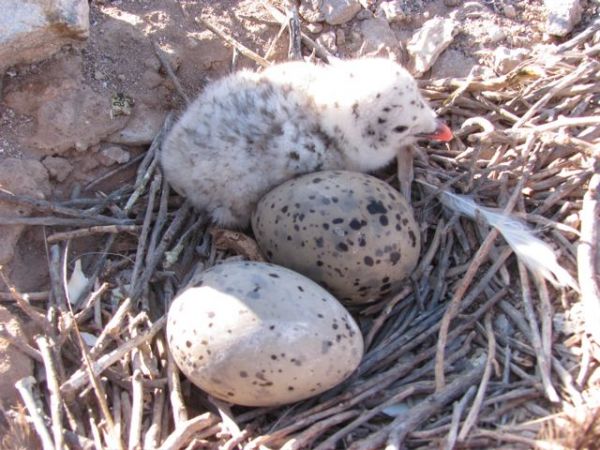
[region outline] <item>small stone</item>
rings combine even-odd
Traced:
[[[488,42],[493,43],[497,43],[505,39],[506,35],[504,31],[498,26],[494,24],[490,24],[488,27],[487,31],[488,37]]]
[[[359,0],[359,2],[362,6],[363,8],[368,10],[373,11],[377,3],[377,0]]]
[[[524,49],[509,49],[503,46],[500,46],[495,50],[494,55],[493,66],[496,73],[500,75],[505,74],[516,68],[528,55],[528,51]]]
[[[73,177],[78,180],[88,181],[89,177],[89,173],[100,165],[99,161],[95,158],[84,157],[78,160],[77,163],[78,170],[73,173]],[[90,153],[92,152],[90,148]]]
[[[374,17],[373,13],[365,8],[357,13],[356,18],[361,21],[370,19]]]
[[[299,7],[298,11],[300,16],[305,20],[310,23],[315,23],[324,21],[324,15],[319,8],[319,0],[302,0]]]
[[[334,31],[329,31],[324,33],[323,33],[318,37],[316,41],[325,47],[331,52],[335,54],[338,50],[336,42],[336,35]]]
[[[387,20],[375,17],[361,22],[360,26],[363,42],[359,52],[361,56],[366,56],[371,57],[378,56],[387,57],[391,56],[394,60],[399,61],[402,57],[400,43],[391,29]]]
[[[385,17],[388,21],[393,22],[409,21],[416,16],[423,15],[428,12],[423,10],[423,4],[422,0],[387,0],[380,3],[375,14],[379,17]]]
[[[156,57],[152,56],[145,59],[143,64],[146,68],[151,69],[155,71],[159,71],[161,67],[161,65],[160,60]]]
[[[5,408],[15,406],[20,399],[18,392],[14,386],[18,380],[33,375],[33,367],[32,360],[16,348],[6,339],[0,337],[0,403]],[[0,322],[7,333],[17,338],[26,340],[26,338],[21,321],[5,307],[0,306]]]
[[[101,150],[99,154],[99,159],[101,163],[105,166],[110,166],[114,164],[123,164],[128,162],[131,157],[130,153],[117,146],[111,146]]]
[[[147,69],[142,75],[141,80],[144,85],[149,88],[154,88],[158,86],[163,82],[163,78],[156,71],[152,69]]]
[[[72,171],[73,167],[67,159],[60,157],[48,156],[42,160],[42,164],[46,167],[51,177],[57,180],[57,181],[62,182],[67,178]]]
[[[323,0],[320,5],[320,9],[326,22],[332,25],[337,25],[345,23],[351,20],[362,8],[362,7],[358,0]]]
[[[581,21],[583,9],[580,0],[544,0],[544,4],[548,15],[546,25],[546,32],[552,35],[561,37],[566,35],[571,32],[576,25]]]
[[[512,5],[508,4],[503,5],[503,12],[506,17],[512,19],[516,18],[517,16],[516,8]]]
[[[466,55],[459,50],[453,48],[449,48],[441,54],[431,69],[431,79],[454,78],[466,78],[469,74],[473,66],[477,64],[477,62],[471,55]]]
[[[459,30],[459,24],[455,20],[436,17],[427,21],[418,32],[414,34],[407,45],[407,49],[412,58],[412,71],[417,77],[422,75],[431,68],[439,56],[450,44]]]
[[[344,30],[339,28],[336,31],[336,44],[339,46],[341,46],[345,44],[346,42],[346,35]]]
[[[306,25],[306,29],[311,33],[315,34],[320,33],[323,29],[323,25],[320,23],[317,22],[313,23],[309,23]]]
[[[123,74],[119,74],[117,77],[119,81],[124,81],[126,80],[126,76]]]
[[[106,79],[106,75],[101,71],[100,70],[96,70],[94,73],[94,79],[101,81]]]
[[[376,15],[379,17],[384,17],[390,22],[398,22],[407,20],[409,17],[409,12],[405,8],[405,2],[397,0],[395,1],[386,1],[381,3],[378,8]]]
[[[579,215],[576,211],[566,217],[563,221],[564,224],[569,226],[577,230],[580,228],[580,224],[581,224]]]
[[[106,141],[114,144],[127,145],[145,145],[150,144],[159,131],[166,115],[165,111],[150,107],[140,102],[140,105],[134,109],[131,117],[126,127],[108,137]]]
[[[87,39],[89,32],[89,8],[87,0],[63,0],[59,1],[47,0],[26,1],[18,0],[3,0],[1,4],[2,10],[0,17],[0,73],[5,69],[16,64],[29,63],[45,59],[57,52],[67,44],[78,45]]]

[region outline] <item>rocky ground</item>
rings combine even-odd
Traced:
[[[273,62],[287,59],[288,33],[279,34],[280,25],[259,1],[92,0],[89,4],[89,37],[82,41],[76,39],[57,52],[32,63],[22,63],[5,67],[0,86],[0,188],[18,195],[61,201],[112,191],[132,175],[135,165],[106,178],[99,178],[118,167],[132,163],[145,152],[170,111],[178,111],[185,105],[173,78],[168,75],[162,57],[175,72],[183,92],[193,97],[207,81],[241,68],[260,69],[255,62],[235,52],[223,40],[193,19],[200,16],[220,28],[240,43]],[[506,74],[537,47],[563,41],[590,24],[600,7],[597,1],[572,2],[489,0],[463,2],[447,0],[396,1],[301,1],[299,12],[304,32],[331,54],[341,58],[381,55],[403,62],[421,79],[461,78],[473,73]],[[45,291],[49,282],[45,237],[48,230],[41,226],[12,225],[6,221],[0,227],[0,265],[9,279],[23,292]],[[0,396],[5,403],[14,401],[13,383],[32,370],[30,363],[18,368],[17,359],[0,339],[1,367],[11,378],[2,377]],[[0,216],[29,215],[33,210],[0,202]],[[73,260],[83,253],[98,251],[96,241],[73,242]],[[1,308],[1,324],[22,333],[9,311]],[[439,47],[430,52],[425,44],[440,39]],[[0,293],[7,289],[0,283]]]

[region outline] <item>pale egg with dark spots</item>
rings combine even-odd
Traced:
[[[266,263],[248,262],[228,262],[210,268],[196,278],[193,286],[186,289],[175,298],[169,309],[166,332],[169,348],[179,368],[193,383],[211,395],[235,404],[250,406],[269,406],[295,402],[318,394],[339,384],[355,370],[363,356],[363,339],[357,324],[343,306],[328,292],[306,277],[285,268]]]
[[[306,175],[287,181],[265,195],[258,204],[252,218],[252,227],[259,246],[270,261],[303,274],[320,284],[343,302],[354,303],[365,303],[376,300],[397,289],[416,267],[420,251],[420,233],[411,208],[402,195],[387,183],[369,175],[344,171],[324,171]]]

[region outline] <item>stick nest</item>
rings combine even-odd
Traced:
[[[429,448],[592,448],[600,433],[598,316],[589,316],[599,308],[598,267],[600,83],[596,24],[570,41],[533,56],[507,75],[491,79],[448,79],[423,82],[424,93],[456,132],[449,147],[415,148],[414,177],[453,193],[468,194],[480,204],[505,209],[534,227],[537,235],[553,247],[561,263],[579,283],[580,289],[556,288],[521,265],[499,234],[481,221],[467,219],[441,206],[434,192],[414,182],[412,200],[425,244],[419,266],[402,290],[377,303],[352,310],[366,338],[367,351],[356,373],[341,385],[315,398],[279,408],[242,408],[215,401],[181,377],[169,353],[164,336],[165,314],[171,301],[199,264],[206,268],[230,258],[257,258],[250,236],[222,231],[210,234],[201,218],[168,188],[156,162],[161,140],[170,120],[143,157],[137,160],[137,177],[113,192],[59,203],[29,199],[2,192],[0,200],[33,206],[40,214],[30,217],[1,218],[3,224],[16,223],[48,226],[51,288],[47,293],[22,294],[13,289],[1,299],[14,301],[42,330],[34,345],[9,336],[13,344],[35,361],[44,377],[23,379],[17,385],[26,407],[4,413],[10,428],[4,435],[4,448],[15,448],[26,439],[37,440],[45,449],[80,448],[143,449],[218,448],[328,449]],[[100,234],[104,249],[87,260],[81,299],[68,298],[69,241]],[[396,186],[397,177],[378,174]]]

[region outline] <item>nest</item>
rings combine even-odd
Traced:
[[[600,302],[598,284],[599,160],[599,46],[591,41],[600,26],[597,22],[572,40],[530,58],[507,75],[492,79],[469,78],[430,81],[421,86],[433,105],[457,130],[449,148],[432,147],[416,149],[412,198],[424,241],[420,264],[403,289],[374,304],[351,310],[364,333],[367,351],[357,371],[341,385],[321,395],[292,405],[269,408],[241,408],[212,399],[180,376],[164,339],[167,306],[198,265],[207,267],[232,258],[257,258],[251,236],[223,231],[211,235],[201,217],[169,190],[156,162],[161,140],[169,122],[137,164],[137,177],[113,192],[59,203],[30,199],[1,192],[0,200],[31,206],[42,215],[2,219],[6,222],[48,226],[51,285],[49,293],[20,294],[3,275],[11,300],[43,330],[33,345],[13,336],[6,336],[41,368],[46,379],[27,378],[17,383],[25,408],[3,412],[11,428],[4,434],[4,448],[32,447],[23,443],[38,440],[44,448],[178,449],[191,448],[377,449],[382,448],[593,448],[600,431],[598,314]],[[441,203],[443,193],[468,194],[477,204],[497,208],[530,225],[536,235],[552,247],[561,265],[578,283],[561,287],[550,284],[540,271],[523,264],[503,238],[478,215],[469,219]],[[79,301],[70,297],[67,282],[70,240],[101,235],[104,248],[91,259]],[[396,176],[387,176],[387,182],[398,184]]]

